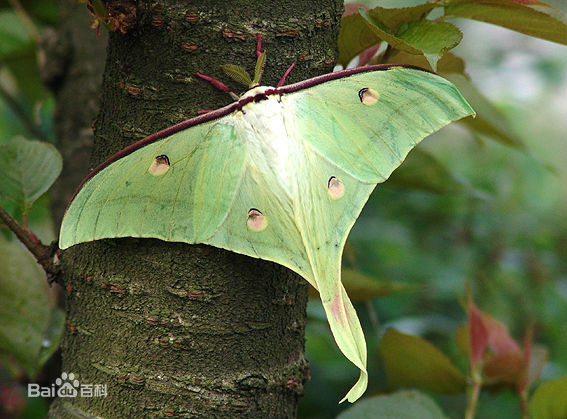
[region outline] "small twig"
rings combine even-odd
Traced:
[[[476,411],[477,404],[480,392],[481,386],[481,382],[473,382],[471,387],[468,389],[467,404],[465,415],[465,419],[474,419]]]
[[[481,363],[470,367],[470,380],[467,386],[467,398],[466,409],[464,419],[473,419],[475,418],[478,400],[482,386],[482,368]]]
[[[60,267],[55,261],[53,255],[54,251],[53,247],[44,245],[35,235],[24,228],[4,210],[4,208],[0,206],[0,218],[33,255],[37,261],[42,267],[46,273],[50,284],[56,281],[60,271]]]
[[[375,309],[371,301],[369,300],[365,300],[366,307],[372,324],[374,327],[377,333],[380,334],[380,323]]]
[[[529,419],[529,414],[528,393],[528,389],[523,390],[525,391],[520,392],[519,396],[520,398],[521,410],[522,414],[521,418],[524,419]]]

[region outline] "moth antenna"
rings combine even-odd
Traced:
[[[250,85],[250,88],[258,86],[261,80],[264,70],[266,59],[266,51],[264,50],[257,58],[254,75],[254,79]]]
[[[239,99],[239,95],[223,83],[218,80],[213,78],[209,76],[204,75],[198,72],[195,73],[196,76],[209,82],[215,87],[220,90],[228,93],[233,99],[237,100]]]
[[[292,62],[292,63],[286,71],[278,83],[276,87],[277,88],[282,87],[285,82],[286,78],[295,66],[295,62]]]

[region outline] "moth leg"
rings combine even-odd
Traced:
[[[200,78],[205,80],[212,84],[213,86],[222,91],[226,92],[236,101],[241,97],[235,92],[223,83],[220,81],[216,79],[209,76],[204,75],[196,71],[195,75]]]

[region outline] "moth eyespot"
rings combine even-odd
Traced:
[[[161,176],[165,174],[170,168],[170,163],[169,159],[167,155],[158,155],[153,161],[148,169],[149,173],[154,176]]]
[[[374,90],[370,88],[362,88],[358,93],[359,98],[361,102],[365,105],[369,106],[373,105],[378,102],[379,97],[379,93]]]
[[[332,175],[328,181],[328,191],[331,198],[331,199],[336,200],[340,198],[344,195],[345,191],[345,188],[343,183],[339,179]]]
[[[267,218],[262,214],[262,212],[255,208],[251,208],[248,212],[247,221],[247,225],[249,229],[258,232],[260,232],[266,229],[268,224]]]

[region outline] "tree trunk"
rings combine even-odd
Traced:
[[[67,326],[62,346],[63,371],[77,375],[81,384],[106,384],[106,397],[57,398],[50,409],[50,418],[160,418],[167,417],[192,418],[293,418],[308,375],[308,367],[304,357],[304,330],[307,290],[306,281],[279,265],[203,245],[189,245],[149,239],[115,239],[77,245],[62,254],[67,302]],[[298,63],[287,80],[291,82],[331,71],[334,62],[342,1],[245,1],[131,2],[107,2],[107,9],[117,17],[121,29],[110,35],[103,86],[101,111],[95,124],[95,144],[90,166],[96,165],[120,149],[156,131],[195,115],[198,109],[213,109],[230,102],[228,96],[194,76],[196,71],[224,80],[218,64],[229,63],[243,65],[250,71],[254,69],[256,34],[260,32],[268,57],[263,83],[274,85],[293,60]]]

